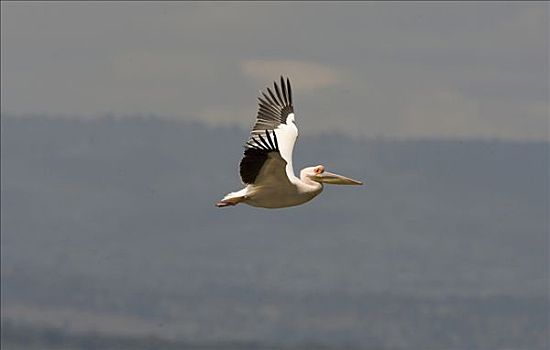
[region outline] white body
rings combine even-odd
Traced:
[[[261,185],[252,184],[237,192],[229,193],[223,200],[242,197],[245,197],[241,202],[255,207],[274,208],[279,208],[295,206],[308,202],[322,192],[323,185],[319,183],[308,184],[297,178],[295,183],[276,183]]]

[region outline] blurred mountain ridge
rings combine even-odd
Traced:
[[[310,341],[331,346],[346,344],[361,348],[422,348],[435,343],[437,348],[542,348],[547,347],[548,225],[548,143],[495,140],[404,140],[351,138],[341,134],[300,135],[294,153],[295,173],[304,166],[324,164],[328,170],[366,181],[363,187],[326,186],[323,194],[304,206],[279,210],[264,210],[243,206],[225,209],[214,208],[214,203],[226,193],[241,188],[237,168],[248,131],[232,126],[214,127],[195,122],[168,121],[151,116],[83,120],[40,116],[3,116],[1,120],[2,230],[2,310],[3,322],[61,327],[72,322],[76,325],[83,312],[126,316],[165,326],[151,329],[153,335],[203,341],[211,339],[296,344]],[[131,328],[132,322],[119,320],[121,329]],[[52,309],[70,310],[60,317]]]

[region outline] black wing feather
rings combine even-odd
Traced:
[[[266,150],[270,150],[271,148],[267,141],[263,138],[261,134],[259,134],[257,135],[259,140]]]
[[[259,135],[252,136],[245,146],[244,156],[240,163],[240,176],[244,184],[252,184],[255,182],[256,178],[268,157],[270,152],[279,152],[277,138],[275,132],[266,130],[265,134],[265,138],[258,134]]]
[[[287,90],[282,75],[280,79],[281,83],[281,88],[284,101],[284,102],[287,106],[289,103],[287,97]]]
[[[275,149],[275,146],[270,137],[269,132],[268,130],[265,131],[267,140],[268,141],[271,148],[274,149]]]
[[[281,97],[281,94],[278,86],[275,81],[274,84],[273,82],[274,87],[278,100],[279,103],[283,105],[284,105],[284,101]]]
[[[290,83],[289,78],[287,78],[287,82],[288,98],[289,99],[288,101],[290,106],[292,106],[293,102],[292,101],[292,91]]]

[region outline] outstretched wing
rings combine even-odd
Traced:
[[[281,88],[274,82],[274,93],[269,87],[259,98],[259,107],[256,121],[246,145],[243,159],[240,164],[240,172],[242,180],[246,185],[256,183],[260,178],[264,181],[276,179],[283,181],[283,176],[287,181],[295,177],[292,166],[292,152],[298,133],[294,120],[291,85],[289,79],[285,81],[281,75],[280,82]]]

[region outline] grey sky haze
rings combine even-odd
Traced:
[[[60,114],[72,117],[92,117],[108,114],[153,114],[168,118],[205,121],[211,123],[237,123],[245,127],[252,124],[256,109],[257,92],[281,74],[289,75],[294,85],[295,103],[302,132],[313,133],[332,130],[364,136],[451,138],[498,138],[518,140],[548,140],[548,4],[543,2],[418,3],[400,2],[337,3],[237,2],[228,3],[176,2],[2,2],[1,47],[1,92],[2,112]]]
[[[94,2],[0,1],[1,15],[1,243],[2,345],[42,346],[36,337],[44,334],[45,344],[72,334],[84,334],[81,348],[98,348],[107,335],[126,336],[142,348],[159,346],[156,338],[182,340],[182,347],[212,348],[216,341],[258,341],[245,348],[311,348],[314,343],[319,348],[464,349],[548,349],[549,209],[549,2],[206,2],[100,1]],[[255,117],[258,92],[282,74],[291,78],[300,139],[295,149],[294,170],[318,164],[366,182],[363,187],[328,186],[320,197],[304,206],[270,211],[244,206],[222,211],[213,205],[225,193],[239,189],[239,162],[246,137]]]

